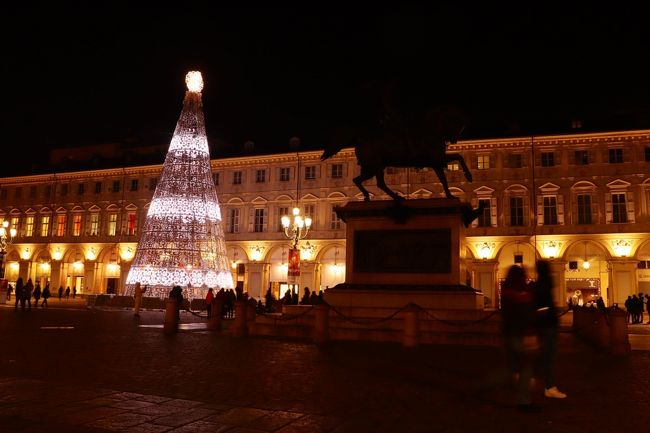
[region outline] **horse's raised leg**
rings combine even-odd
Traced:
[[[445,192],[447,198],[454,198],[454,197],[450,190],[448,186],[448,184],[444,170],[442,167],[435,167],[433,168],[439,179],[442,185]]]
[[[384,191],[395,200],[402,200],[405,199],[393,191],[386,185],[384,177],[384,171],[382,168],[376,175],[377,182],[377,186]]]
[[[448,154],[446,155],[446,159],[447,163],[455,161],[457,161],[461,167],[464,173],[466,179],[470,182],[472,182],[473,178],[471,173],[462,155],[458,153],[454,153],[452,154]]]
[[[364,201],[370,201],[370,196],[368,190],[363,186],[362,182],[366,181],[374,176],[374,173],[370,173],[362,167],[360,175],[354,178],[353,177],[353,181],[362,193],[364,197]]]

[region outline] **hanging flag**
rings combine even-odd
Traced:
[[[288,257],[288,276],[291,277],[300,275],[300,253],[299,249],[290,249]]]

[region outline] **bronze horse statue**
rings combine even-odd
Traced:
[[[425,116],[423,120],[413,125],[408,125],[403,121],[390,121],[375,129],[374,133],[365,133],[350,140],[345,144],[333,145],[324,150],[320,160],[325,160],[333,156],[345,147],[354,147],[357,158],[357,162],[361,169],[360,175],[352,179],[364,196],[365,201],[370,201],[370,195],[367,189],[363,186],[363,182],[375,176],[377,182],[377,186],[395,200],[400,200],[404,198],[387,187],[384,178],[384,170],[388,167],[395,167],[432,168],[438,177],[448,198],[453,198],[446,179],[445,170],[450,162],[458,162],[464,173],[466,179],[471,182],[472,176],[461,154],[457,153],[447,153],[447,144],[455,144],[462,131],[463,127],[453,122],[441,122],[439,117]]]

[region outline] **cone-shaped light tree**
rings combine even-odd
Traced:
[[[233,282],[227,257],[218,200],[211,172],[209,149],[206,135],[201,95],[203,84],[201,72],[191,71],[186,76],[187,91],[185,95],[182,112],[176,126],[156,189],[145,219],[141,237],[126,282],[125,294],[133,294],[135,283],[140,282],[142,286],[148,286],[147,295],[166,297],[173,286],[178,285],[183,287],[185,296],[191,298],[204,297],[208,288],[233,288]]]

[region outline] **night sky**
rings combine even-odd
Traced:
[[[446,105],[458,106],[468,117],[465,138],[490,137],[567,132],[572,119],[581,119],[586,131],[650,127],[650,71],[646,65],[650,50],[647,13],[610,2],[609,7],[529,6],[466,5],[456,2],[432,6],[344,7],[329,3],[319,9],[194,7],[184,2],[175,7],[131,9],[92,7],[5,10],[2,26],[4,80],[2,104],[3,149],[10,147],[22,155],[19,161],[37,157],[36,149],[125,141],[135,145],[168,143],[182,106],[185,72],[195,69],[202,70],[206,82],[203,96],[208,135],[216,158],[220,151],[252,139],[259,149],[272,151],[286,148],[290,136],[300,136],[306,149],[324,146],[338,128],[367,123],[379,114],[381,89],[392,88],[396,110],[406,112]]]

